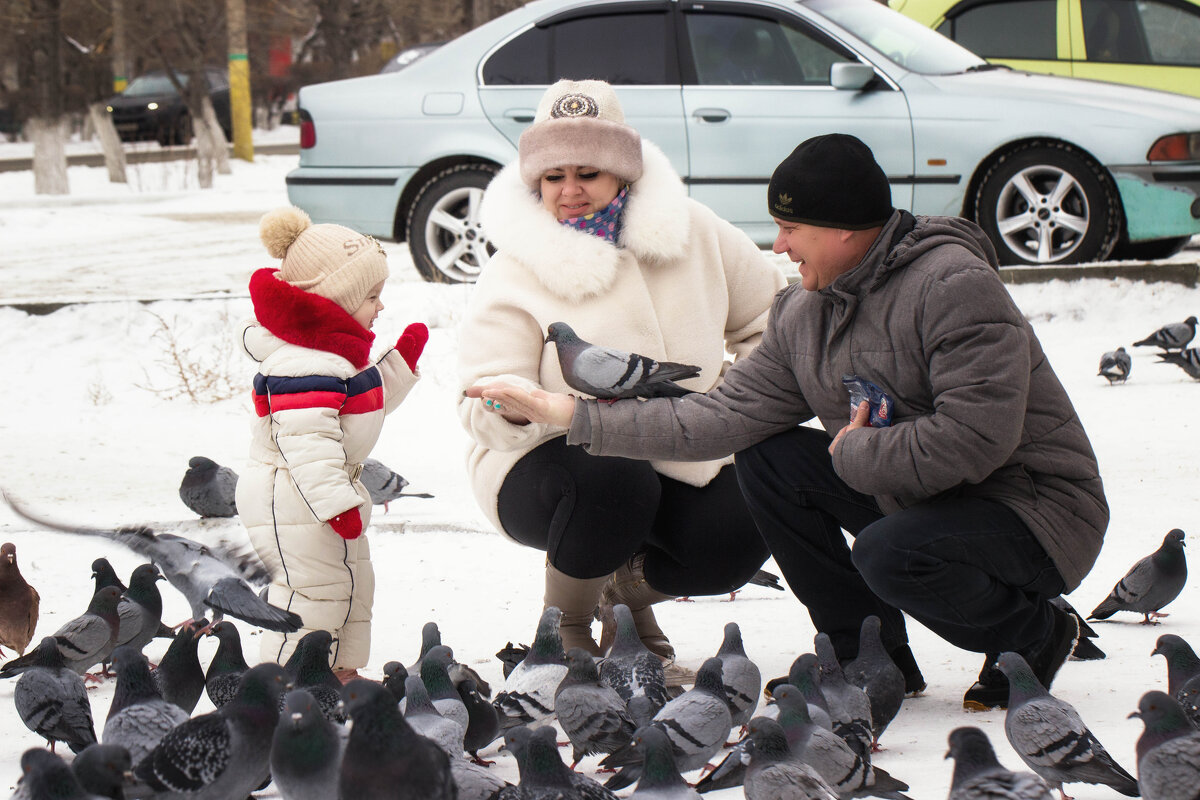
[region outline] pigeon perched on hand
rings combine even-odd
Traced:
[[[90,704],[84,684],[78,673],[66,667],[58,641],[53,637],[45,637],[29,655],[33,663],[21,674],[13,693],[13,700],[19,716],[27,728],[46,739],[52,749],[55,742],[64,741],[75,754],[97,741]]]
[[[345,740],[336,725],[330,721],[319,704],[307,690],[295,689],[283,696],[284,706],[273,735],[270,756],[271,776],[281,795],[289,800],[331,800],[336,797],[339,772]]]
[[[116,644],[119,622],[117,611],[119,592],[115,587],[105,587],[93,595],[88,607],[84,613],[66,623],[50,636],[57,642],[67,668],[81,675],[93,666],[107,661]],[[32,653],[6,662],[0,669],[0,678],[7,678],[21,673],[33,662]]]
[[[1123,346],[1114,351],[1105,352],[1100,359],[1098,375],[1106,378],[1110,384],[1125,382],[1130,374],[1132,363],[1131,358]]]
[[[554,693],[567,671],[566,658],[559,629],[562,613],[557,607],[549,606],[542,612],[533,644],[523,659],[506,677],[503,689],[497,695],[493,703],[497,710],[502,732],[519,725],[534,725],[552,720],[554,716]]]
[[[1161,546],[1154,553],[1139,560],[1113,588],[1109,595],[1089,615],[1088,619],[1107,619],[1118,611],[1129,611],[1144,614],[1143,624],[1155,624],[1155,618],[1167,616],[1158,611],[1174,600],[1183,590],[1187,577],[1187,569],[1184,551],[1184,531],[1174,528],[1165,536]]]
[[[203,518],[226,518],[235,516],[237,512],[235,498],[238,475],[231,469],[202,456],[196,456],[189,459],[188,468],[179,487],[179,496],[183,503],[192,511]]]
[[[1178,366],[1193,379],[1200,380],[1200,348],[1191,348],[1177,352],[1163,352],[1156,354],[1159,360],[1155,363],[1170,363]]]
[[[1006,768],[998,761],[991,743],[986,734],[980,728],[967,726],[954,729],[949,734],[949,749],[945,757],[955,761],[948,800],[1054,800],[1050,789],[1042,778],[1031,772],[1014,772]]]
[[[151,675],[146,657],[135,647],[124,645],[114,650],[111,660],[117,676],[116,688],[102,732],[103,743],[121,745],[127,749],[134,763],[138,763],[155,748],[170,731],[188,719],[189,714],[176,705],[163,699]]]
[[[40,597],[36,589],[26,582],[17,564],[15,544],[5,542],[0,548],[0,655],[4,646],[22,656],[34,634],[39,616]]]
[[[561,372],[567,385],[576,390],[599,399],[614,399],[634,397],[679,397],[691,392],[674,382],[699,376],[701,367],[668,361],[657,361],[646,356],[609,347],[594,345],[579,338],[566,323],[556,322],[549,325],[546,343],[555,342]]]
[[[1196,316],[1189,316],[1185,321],[1168,324],[1141,340],[1133,343],[1133,346],[1154,346],[1166,350],[1179,350],[1185,347],[1194,337],[1198,321]]]
[[[251,588],[251,583],[262,586],[269,582],[270,574],[251,548],[210,547],[178,535],[157,533],[145,526],[130,526],[117,529],[98,529],[73,526],[34,516],[6,494],[5,498],[15,513],[28,520],[54,530],[102,538],[117,542],[156,564],[170,583],[184,595],[190,605],[193,619],[205,618],[207,609],[212,609],[211,618],[216,622],[225,614],[273,631],[291,633],[300,629],[303,621],[294,613],[268,604]]]
[[[1139,796],[1137,781],[1113,759],[1088,728],[1074,707],[1049,693],[1040,683],[1023,658],[1013,651],[999,654],[997,666],[1009,681],[1009,698],[1005,721],[1005,731],[1010,744],[1026,765],[1062,794],[1063,783],[1085,783],[1106,785],[1120,793],[1132,797]]]
[[[390,502],[403,497],[433,498],[433,495],[426,493],[406,493],[402,491],[410,484],[406,479],[376,459],[368,458],[363,460],[363,467],[360,479],[369,494],[373,505],[383,505],[386,513]]]
[[[1138,785],[1145,800],[1192,800],[1200,795],[1200,732],[1191,726],[1178,702],[1163,691],[1149,691],[1141,697],[1137,710],[1128,716],[1141,718],[1145,728],[1137,743]]]

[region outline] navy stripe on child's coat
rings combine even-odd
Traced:
[[[278,411],[308,408],[327,408],[338,409],[341,415],[369,413],[383,408],[382,380],[380,371],[373,367],[361,372],[344,381],[330,376],[303,376],[297,377],[256,375],[254,379],[254,402],[256,413],[262,417]]]

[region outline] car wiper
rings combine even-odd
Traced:
[[[992,63],[984,63],[967,68],[964,72],[978,72],[1002,69],[1011,71],[1012,68],[1007,65]]]

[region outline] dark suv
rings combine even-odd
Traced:
[[[192,138],[191,120],[183,100],[164,70],[147,72],[136,78],[120,93],[108,99],[107,108],[122,141],[154,139],[162,145],[185,144]],[[229,88],[226,72],[216,68],[209,68],[204,71],[215,112],[227,139],[232,137]],[[180,82],[186,86],[188,76],[178,75]]]

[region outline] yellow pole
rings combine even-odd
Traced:
[[[245,0],[227,0],[227,13],[229,44],[228,53],[231,116],[233,132],[233,156],[251,162],[254,158],[252,134],[252,121],[250,75],[247,48]]]
[[[123,91],[128,84],[126,42],[126,26],[124,6],[123,0],[112,0],[112,13],[113,33],[112,52],[113,92],[118,93]]]

